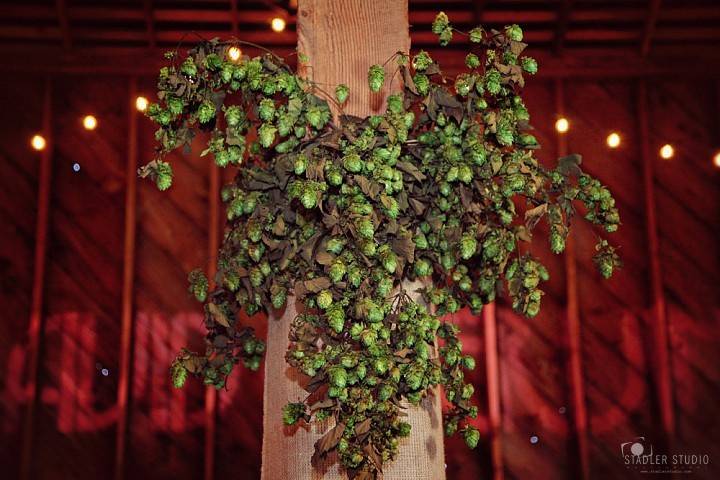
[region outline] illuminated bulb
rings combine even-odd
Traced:
[[[46,141],[44,137],[38,134],[37,134],[32,137],[31,141],[31,145],[34,150],[40,151],[44,150],[46,146]]]
[[[86,130],[94,130],[97,126],[97,118],[92,115],[88,115],[83,118],[83,125]]]
[[[620,135],[615,132],[611,132],[613,133],[609,134],[606,140],[608,147],[612,148],[616,148],[620,145],[621,139]]]
[[[720,168],[720,151],[714,155],[713,161],[714,165],[714,166]]]
[[[556,131],[560,133],[564,133],[568,131],[569,127],[569,121],[565,118],[560,118],[556,121],[555,125]]]
[[[236,46],[232,46],[227,50],[227,54],[231,61],[236,62],[241,58],[242,52],[240,48]]]
[[[660,156],[664,159],[669,159],[673,157],[674,155],[674,148],[669,144],[665,144],[660,150],[659,152]]]
[[[272,30],[279,33],[280,32],[284,31],[286,24],[285,20],[279,17],[276,17],[271,20],[271,26]]]
[[[138,96],[135,101],[135,105],[137,110],[141,112],[147,111],[146,110],[149,104],[149,102],[147,98],[143,96]]]

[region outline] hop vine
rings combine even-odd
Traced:
[[[466,33],[455,29],[443,12],[431,26],[443,46],[457,35],[469,35],[471,50],[464,59],[467,69],[448,82],[428,52],[397,53],[397,71],[404,85],[401,93],[388,96],[385,114],[362,118],[343,116],[333,122],[328,100],[341,107],[351,93],[346,85],[337,85],[331,95],[291,70],[282,59],[269,52],[233,61],[226,51],[237,42],[204,41],[185,56],[171,51],[158,79],[158,101],[146,114],[157,123],[157,158],[138,171],[165,191],[174,179],[166,154],[190,145],[198,132],[207,132],[207,154],[221,167],[237,169],[235,179],[221,190],[228,219],[217,265],[216,287],[209,292],[207,279],[199,269],[189,274],[190,293],[205,306],[206,352],[181,351],[171,366],[172,383],[179,388],[190,374],[217,388],[224,388],[229,374],[238,363],[257,370],[266,346],[241,319],[259,312],[279,314],[293,298],[299,312],[291,326],[286,361],[307,378],[308,398],[287,404],[282,413],[285,425],[333,419],[335,423],[317,443],[314,460],[335,452],[351,478],[377,479],[412,431],[403,414],[403,402],[418,405],[439,385],[449,401],[443,424],[447,435],[459,433],[470,448],[476,448],[481,436],[472,423],[478,412],[465,373],[475,368],[475,360],[464,352],[458,328],[443,317],[466,307],[476,313],[506,290],[513,308],[530,319],[540,313],[547,268],[528,252],[533,230],[542,219],[550,226],[550,250],[561,254],[578,204],[585,219],[611,234],[621,222],[611,194],[599,181],[582,172],[580,155],[564,157],[551,167],[542,166],[533,155],[539,145],[529,124],[530,116],[521,96],[525,75],[537,73],[537,61],[523,55],[522,28],[513,24],[500,31],[477,27]],[[599,240],[594,261],[605,278],[621,265],[615,250],[605,239]],[[387,64],[370,66],[367,79],[371,92],[383,89]]]

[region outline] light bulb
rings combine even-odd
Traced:
[[[83,119],[83,125],[86,130],[94,130],[97,126],[97,120],[95,116],[91,115],[86,115]]]
[[[272,30],[279,33],[280,32],[284,31],[285,27],[286,27],[286,23],[284,19],[279,17],[276,17],[271,20],[271,26]]]
[[[227,55],[230,60],[234,62],[236,62],[240,59],[242,55],[242,51],[239,47],[235,46],[231,46],[227,51]]]
[[[664,159],[669,159],[673,157],[674,155],[674,150],[673,146],[669,144],[664,144],[666,145],[662,146],[659,152],[660,156]]]
[[[562,117],[556,121],[555,125],[556,131],[560,133],[564,133],[568,131],[569,129],[569,122],[566,118]]]
[[[31,139],[31,144],[32,148],[38,151],[41,151],[45,149],[47,143],[45,139],[42,135],[36,134]]]
[[[720,168],[720,151],[719,151],[714,155],[713,160],[714,166]]]
[[[612,148],[616,148],[620,145],[621,141],[621,138],[619,134],[615,132],[611,132],[608,136],[606,140],[608,147]]]
[[[147,111],[146,110],[149,104],[149,102],[147,98],[143,96],[138,96],[135,101],[135,105],[137,110],[141,112]]]

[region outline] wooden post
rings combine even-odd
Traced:
[[[115,466],[115,479],[120,480],[124,479],[125,465],[125,456],[127,444],[128,410],[132,362],[132,350],[134,299],[133,291],[134,285],[134,274],[136,227],[136,197],[138,146],[138,116],[134,103],[137,90],[137,79],[133,76],[129,82],[129,90],[127,102],[128,112],[128,133],[126,179],[125,223],[123,277],[121,313],[121,335],[120,358],[117,400],[118,415],[116,437]]]
[[[308,59],[308,64],[302,66],[301,72],[316,82],[324,91],[333,92],[337,84],[344,83],[350,88],[350,97],[344,109],[345,113],[361,116],[384,112],[386,96],[392,91],[400,91],[400,81],[397,75],[392,83],[388,81],[381,92],[371,93],[367,84],[367,71],[372,64],[386,64],[387,79],[393,76],[397,63],[388,60],[398,51],[409,52],[408,14],[407,1],[367,0],[300,0],[298,17],[298,48]],[[283,428],[281,409],[286,402],[303,400],[308,394],[299,386],[296,372],[288,367],[284,359],[287,349],[290,324],[296,315],[294,299],[290,297],[284,314],[279,318],[268,318],[267,350],[265,362],[263,459],[262,480],[303,480],[307,479],[339,480],[347,477],[339,471],[335,455],[314,470],[309,460],[314,452],[314,444],[331,425],[330,421],[304,428]],[[423,403],[422,408],[408,408],[407,420],[412,426],[411,436],[401,442],[397,460],[385,466],[384,479],[444,480],[444,451],[439,390],[435,390]]]
[[[209,173],[209,188],[208,195],[209,199],[208,248],[208,265],[207,269],[210,291],[215,287],[215,278],[217,266],[217,258],[219,246],[219,224],[220,202],[219,194],[220,186],[220,175],[219,168],[211,161]],[[217,411],[217,390],[213,387],[206,387],[205,394],[205,445],[204,480],[213,480],[215,471],[215,442]]]
[[[36,407],[38,394],[38,377],[41,354],[41,346],[43,319],[44,289],[48,235],[49,205],[52,170],[52,161],[54,145],[52,134],[52,81],[47,77],[44,88],[42,118],[42,134],[46,140],[46,145],[40,156],[38,199],[36,227],[31,306],[28,334],[28,367],[27,388],[28,402],[24,420],[20,470],[20,478],[24,480],[30,478],[30,472],[34,447],[34,415]]]
[[[493,480],[500,480],[504,479],[504,470],[501,433],[502,434],[501,400],[499,366],[498,352],[497,348],[498,340],[495,302],[485,305],[482,314],[484,325],[485,349],[485,357],[487,381],[487,388],[490,426],[491,458],[493,470]]]
[[[659,252],[659,243],[655,202],[654,197],[654,178],[653,157],[650,150],[649,119],[647,104],[647,89],[645,80],[641,79],[638,86],[637,95],[637,110],[643,167],[643,176],[645,195],[646,226],[650,267],[650,276],[653,311],[653,330],[655,366],[654,371],[655,392],[659,405],[660,413],[668,449],[671,449],[675,431],[674,410],[672,392],[672,381],[668,340],[666,309]]]
[[[577,269],[574,238],[570,234],[566,241],[566,246],[564,255],[566,276],[566,312],[569,358],[569,381],[571,389],[573,412],[573,421],[580,463],[580,478],[589,479],[589,455],[587,435],[587,427],[588,423],[586,409],[582,361],[581,333],[577,284]],[[564,91],[562,79],[556,79],[555,84],[555,104],[557,116],[563,117],[565,113]],[[557,132],[557,148],[558,156],[562,157],[568,154],[567,140],[566,133]]]

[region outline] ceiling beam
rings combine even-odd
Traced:
[[[652,39],[655,29],[661,5],[661,0],[650,0],[649,9],[646,21],[643,30],[640,50],[643,57],[647,56],[650,50]]]
[[[238,7],[237,0],[230,0],[231,10],[231,18],[232,36],[236,38],[239,37],[239,22]]]
[[[687,49],[658,46],[653,51],[653,57],[645,57],[611,48],[566,49],[562,58],[558,57],[546,50],[534,49],[529,53],[537,59],[540,66],[537,78],[632,78],[653,76],[672,77],[682,76],[720,78],[720,51],[710,48],[697,52],[698,57],[703,58],[703,62],[695,62],[687,57]],[[70,51],[55,47],[38,48],[20,44],[0,47],[0,72],[24,74],[32,73],[87,74],[145,75],[154,76],[166,62],[163,57],[164,48],[112,47],[77,47]],[[428,48],[429,53],[440,62],[446,74],[453,75],[464,69],[464,55],[435,46]],[[290,62],[294,61],[294,48],[290,46],[279,46],[272,49]],[[247,52],[252,55],[259,53],[254,48],[246,47]],[[680,62],[687,66],[683,70],[674,67]],[[43,52],[42,61],[38,61],[38,51]]]
[[[148,40],[149,47],[153,48],[157,45],[155,29],[154,10],[153,0],[144,0],[144,15],[146,27],[146,31]]]
[[[67,6],[65,0],[56,0],[56,6],[58,21],[60,29],[63,47],[67,49],[71,47],[72,43],[67,12]]]
[[[557,14],[557,27],[553,44],[555,53],[558,55],[562,54],[566,38],[566,34],[570,21],[570,14],[574,0],[563,0]]]

